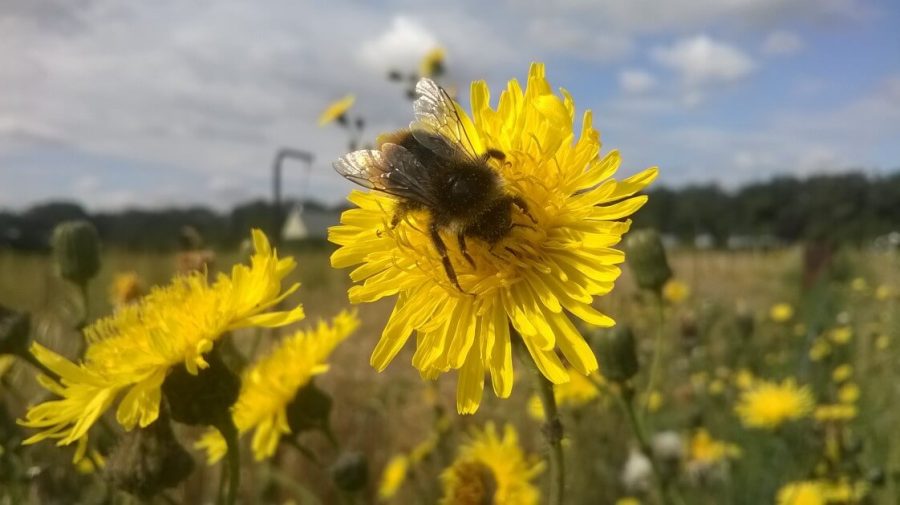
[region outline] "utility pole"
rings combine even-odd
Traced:
[[[305,192],[314,159],[312,153],[292,148],[281,148],[276,153],[273,163],[273,242],[280,245],[282,232],[281,228],[282,194],[282,167],[285,160],[289,158],[300,160],[306,163],[306,178],[304,181],[304,187],[301,194],[301,198],[305,198]]]

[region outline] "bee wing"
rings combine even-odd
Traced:
[[[416,120],[410,124],[411,131],[416,140],[436,154],[448,159],[458,159],[461,153],[476,161],[484,150],[471,122],[445,90],[429,78],[421,78],[416,85],[417,98],[413,104]]]
[[[436,205],[430,191],[431,172],[418,162],[414,155],[397,144],[387,143],[381,146],[381,150],[360,150],[346,154],[333,163],[335,170],[345,178],[364,187],[411,200],[430,206]]]

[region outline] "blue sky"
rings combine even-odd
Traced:
[[[575,0],[521,0],[442,2],[387,0],[378,2],[208,1],[114,2],[110,0],[15,0],[0,4],[0,96],[0,208],[21,208],[50,199],[74,199],[93,209],[203,204],[225,209],[238,202],[270,195],[269,165],[277,147],[290,146],[311,151],[317,156],[307,192],[324,201],[338,202],[350,188],[329,166],[347,145],[342,131],[335,127],[317,128],[315,119],[328,102],[352,91],[358,98],[353,112],[367,117],[369,136],[408,124],[412,109],[397,86],[383,79],[388,67],[414,68],[423,53],[438,44],[448,50],[449,81],[465,90],[469,81],[483,78],[496,90],[512,77],[523,78],[531,61],[545,61],[550,81],[571,91],[579,108],[592,108],[606,148],[621,149],[624,175],[652,165],[660,165],[663,183],[673,185],[713,182],[729,187],[786,173],[800,175],[856,169],[877,173],[900,168],[900,12],[897,2],[862,0],[633,0],[626,2]],[[288,166],[286,194],[301,195],[304,180],[298,166]]]

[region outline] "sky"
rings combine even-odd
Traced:
[[[352,186],[333,171],[330,163],[347,149],[347,133],[334,125],[317,127],[317,117],[330,102],[352,92],[357,96],[351,115],[365,117],[367,138],[409,124],[412,109],[401,88],[385,78],[389,69],[414,70],[425,51],[440,46],[447,49],[447,82],[458,85],[464,106],[469,82],[482,78],[497,91],[512,77],[524,81],[530,61],[544,61],[551,84],[571,91],[578,109],[592,108],[606,150],[618,148],[624,160],[619,174],[629,175],[649,166],[660,166],[662,185],[714,183],[730,188],[784,174],[802,176],[855,169],[878,175],[900,168],[900,12],[900,3],[886,0],[516,0],[441,2],[395,0],[366,1],[226,0],[127,2],[105,0],[8,0],[0,3],[0,154],[0,208],[19,209],[50,200],[76,200],[93,211],[203,204],[220,210],[271,194],[271,163],[277,148],[290,147],[311,152],[316,157],[307,180],[302,163],[286,163],[285,193],[288,197],[309,196],[328,203],[340,202]]]

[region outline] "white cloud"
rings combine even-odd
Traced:
[[[645,93],[653,89],[657,83],[656,78],[650,73],[646,71],[638,69],[625,69],[619,73],[619,86],[625,93],[638,94]]]
[[[653,58],[662,65],[669,67],[678,72],[685,83],[692,86],[700,86],[708,84],[733,82],[744,78],[754,70],[755,64],[749,56],[736,47],[717,41],[706,35],[697,35],[689,38],[684,38],[667,47],[659,47],[652,51]]]
[[[434,34],[425,28],[421,22],[405,16],[398,16],[393,18],[388,29],[379,35],[373,40],[367,42],[363,45],[360,55],[364,63],[380,71],[399,68],[406,70],[413,70],[418,62],[427,51],[439,45],[438,41]]]
[[[800,51],[804,48],[804,42],[799,36],[791,32],[783,31],[776,31],[769,34],[763,42],[762,47],[763,53],[770,55],[788,55],[796,53]]]
[[[597,29],[582,21],[560,16],[539,16],[532,19],[528,26],[528,32],[532,39],[541,41],[542,46],[554,52],[576,57],[590,61],[607,62],[620,60],[630,54],[634,49],[634,42],[632,38],[622,32],[611,28]]]

